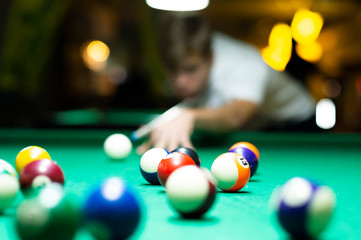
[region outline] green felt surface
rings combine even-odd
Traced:
[[[321,235],[319,239],[361,239],[360,217],[361,209],[361,173],[361,135],[356,134],[304,133],[262,133],[256,132],[234,133],[223,137],[221,141],[216,141],[222,136],[214,136],[204,141],[197,139],[196,146],[203,166],[210,169],[213,160],[228,149],[236,141],[250,141],[256,145],[260,151],[261,159],[258,171],[244,189],[236,193],[225,193],[218,190],[215,204],[202,219],[186,220],[179,217],[168,205],[164,187],[148,185],[139,172],[139,161],[141,156],[137,155],[134,150],[126,160],[115,162],[108,159],[103,151],[102,145],[105,137],[114,132],[123,132],[129,135],[131,131],[111,130],[44,129],[40,130],[22,129],[1,129],[0,134],[0,158],[8,161],[13,165],[17,153],[24,147],[31,145],[43,146],[63,169],[66,176],[65,190],[81,203],[89,190],[95,184],[111,176],[118,176],[124,179],[135,188],[143,200],[144,220],[132,239],[289,239],[273,219],[269,207],[269,201],[272,191],[291,177],[298,176],[308,177],[327,185],[335,191],[337,198],[337,205],[334,216],[327,230]],[[0,239],[18,239],[13,224],[16,208],[23,198],[20,192],[17,199],[0,217]],[[80,229],[75,240],[93,239],[85,229]]]
[[[77,109],[66,111],[56,112],[52,115],[51,119],[54,124],[58,126],[94,126],[99,125],[114,126],[112,125],[121,126],[137,126],[142,125],[152,120],[160,115],[165,110],[123,110],[119,111],[115,110],[101,111],[94,109]]]

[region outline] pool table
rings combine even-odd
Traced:
[[[215,205],[200,219],[182,219],[171,208],[167,201],[165,190],[162,186],[154,186],[147,183],[140,174],[139,167],[140,156],[133,150],[127,159],[120,161],[112,161],[105,155],[102,145],[105,138],[112,133],[121,132],[130,135],[132,129],[92,129],[75,128],[19,129],[0,129],[0,158],[8,161],[13,165],[17,154],[24,146],[35,145],[44,147],[63,169],[66,177],[65,190],[76,197],[81,202],[90,188],[95,184],[111,176],[118,176],[126,180],[139,194],[143,200],[143,220],[131,239],[289,239],[288,235],[283,231],[272,216],[269,206],[269,199],[275,188],[294,176],[306,176],[329,186],[336,192],[337,204],[333,217],[327,229],[321,234],[320,239],[361,239],[361,135],[324,132],[318,133],[272,132],[235,132],[230,134],[209,136],[205,133],[195,133],[194,142],[203,167],[210,169],[213,160],[219,155],[227,151],[232,144],[238,141],[249,141],[256,145],[260,152],[260,161],[258,171],[241,191],[233,193],[217,191]],[[0,239],[18,239],[13,223],[17,205],[24,199],[20,192],[14,204],[0,215]],[[80,228],[75,237],[76,240],[93,239],[86,229]],[[134,143],[135,147],[140,143]]]

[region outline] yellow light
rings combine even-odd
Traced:
[[[272,30],[269,39],[269,46],[274,47],[272,46],[279,47],[283,47],[290,48],[288,47],[292,46],[292,36],[290,28],[287,24],[281,23],[277,24],[272,28]]]
[[[301,9],[296,12],[292,21],[291,26],[293,37],[297,42],[303,44],[315,41],[318,37],[323,25],[323,17],[318,13],[309,11],[305,9]]]
[[[287,64],[283,63],[285,61],[282,61],[282,57],[276,50],[269,47],[266,47],[266,48],[262,50],[262,56],[264,60],[269,66],[278,71],[283,71],[285,68]]]
[[[278,71],[283,71],[286,67],[291,57],[292,51],[292,36],[290,28],[287,24],[280,23],[275,25],[272,30],[269,39],[269,46],[262,50],[262,56],[264,60],[269,66]]]
[[[106,65],[106,60],[108,59],[110,52],[109,47],[104,43],[100,41],[92,41],[91,43],[87,42],[82,45],[80,51],[81,49],[81,54],[84,62],[86,66],[90,69],[94,71],[100,71],[104,69]]]
[[[108,46],[104,43],[100,41],[93,41],[88,45],[87,49],[87,53],[89,57],[93,60],[97,62],[103,62],[107,60],[110,52]]]
[[[323,53],[323,49],[321,45],[317,41],[313,41],[315,42],[312,42],[304,44],[297,44],[296,47],[296,53],[303,59],[309,62],[315,62],[319,61],[322,57]]]

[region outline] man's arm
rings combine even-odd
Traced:
[[[193,148],[190,138],[194,130],[197,129],[219,132],[225,132],[240,129],[249,121],[254,117],[258,109],[258,105],[248,101],[235,100],[219,108],[212,109],[208,108],[197,108],[184,110],[180,115],[173,119],[156,128],[151,132],[147,141],[137,149],[138,153],[143,153],[151,147],[160,147],[171,151],[179,146],[189,147]]]
[[[194,116],[195,124],[195,128],[203,130],[207,130],[217,132],[224,132],[241,129],[249,121],[254,117],[258,110],[258,105],[254,103],[249,101],[239,100],[233,100],[233,101],[219,108],[214,109],[204,108],[192,109]]]

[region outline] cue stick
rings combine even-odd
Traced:
[[[191,99],[186,99],[181,102],[175,105],[163,113],[159,116],[152,120],[148,123],[142,126],[135,131],[130,135],[131,140],[135,141],[139,140],[144,137],[145,137],[153,130],[161,125],[162,125],[172,120],[181,114],[184,110],[185,106],[190,100]]]

